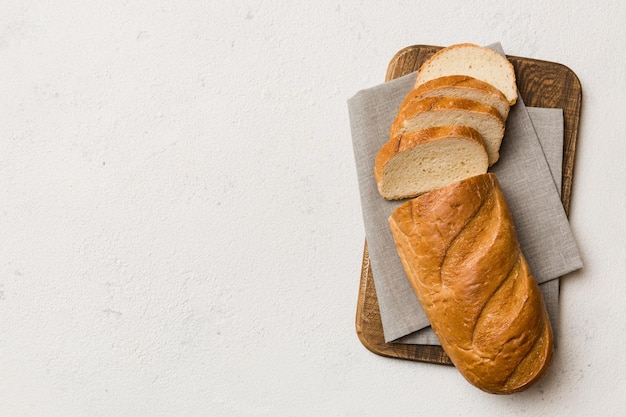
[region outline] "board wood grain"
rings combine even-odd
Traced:
[[[563,108],[564,125],[562,192],[562,201],[565,211],[569,216],[574,170],[576,149],[582,101],[582,89],[579,79],[572,70],[562,64],[523,57],[507,56],[515,68],[518,90],[525,104],[532,107],[555,108]],[[356,332],[362,344],[369,350],[378,355],[401,359],[448,365],[453,364],[440,346],[385,343],[377,297],[366,243],[365,241],[362,263],[356,315]],[[422,63],[442,47],[423,45],[413,45],[398,51],[391,60],[387,68],[386,81],[403,76],[419,69]]]

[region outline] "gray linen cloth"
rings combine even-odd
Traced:
[[[560,128],[553,123],[554,110],[534,109],[529,111],[519,97],[518,102],[510,111],[499,160],[490,170],[497,175],[513,215],[521,247],[537,281],[542,287],[555,326],[558,303],[558,278],[582,267],[582,261],[560,200],[558,181],[554,179],[536,130],[540,131],[543,138],[554,148],[562,149],[562,111],[559,117]],[[404,201],[386,201],[378,193],[373,173],[374,161],[378,150],[389,138],[389,128],[404,97],[412,89],[416,72],[400,78],[359,92],[348,100],[348,107],[366,237],[372,270],[378,298],[385,341],[390,342],[401,338],[404,343],[439,344],[435,336],[429,333],[429,322],[407,279],[396,251],[387,220],[393,210]],[[561,164],[555,161],[552,169],[557,172]],[[402,338],[416,332],[415,340]],[[503,54],[500,45],[491,46]]]

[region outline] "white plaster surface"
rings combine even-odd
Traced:
[[[429,1],[376,2],[164,1],[0,1],[0,416],[7,416],[384,416],[625,415],[626,359],[622,351],[626,337],[626,210],[624,99],[626,92],[626,5],[618,1]],[[383,358],[366,351],[355,334],[354,321],[364,236],[345,100],[357,91],[383,81],[387,64],[396,51],[411,44],[445,45],[467,41],[484,44],[500,41],[508,53],[564,63],[577,73],[583,86],[583,108],[571,212],[572,224],[586,267],[562,280],[560,344],[551,371],[539,384],[523,394],[502,397],[485,394],[468,385],[453,368]]]

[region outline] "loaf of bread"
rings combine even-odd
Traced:
[[[517,96],[517,90],[515,73],[513,65],[503,56],[488,48],[469,43],[454,45],[441,49],[422,64],[418,71],[415,87],[434,79],[450,75],[467,75],[486,82],[501,91],[506,97],[510,105],[516,104]]]
[[[553,335],[542,296],[520,249],[511,215],[495,175],[490,173],[472,177],[435,190],[407,202],[395,210],[389,218],[389,222],[398,253],[407,276],[443,348],[459,371],[470,383],[487,392],[499,394],[509,394],[526,389],[543,375],[551,361],[553,350]]]
[[[432,127],[449,126],[469,126],[481,134],[489,159],[490,166],[497,162],[499,158],[499,151],[505,129],[505,122],[495,108],[473,100],[445,96],[443,97],[425,97],[409,103],[399,111],[390,129],[390,138],[394,138],[399,134],[404,134],[408,132]]]
[[[488,157],[480,133],[468,126],[444,126],[418,130],[396,135],[382,147],[376,157],[374,173],[380,194],[386,199],[393,200],[413,197],[471,176],[486,173],[488,168]]]
[[[408,93],[400,107],[400,110],[411,102],[424,97],[439,97],[444,96],[462,98],[468,99],[480,102],[496,109],[505,122],[508,117],[510,106],[508,101],[502,92],[490,84],[472,77],[464,75],[452,75],[436,78],[425,82],[416,87]]]

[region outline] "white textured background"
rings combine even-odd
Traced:
[[[0,416],[203,416],[624,415],[626,321],[625,184],[622,165],[626,147],[624,122],[626,6],[620,1],[462,1],[345,2],[195,1],[43,1],[1,0],[0,5]],[[355,336],[354,321],[364,236],[345,100],[357,91],[383,81],[387,64],[397,50],[412,44],[446,45],[466,41],[484,44],[500,41],[509,54],[560,62],[575,70],[583,85],[583,109],[570,220],[584,256],[585,269],[563,280],[560,345],[549,375],[526,393],[507,397],[489,396],[468,385],[452,368],[387,359],[368,352]]]

